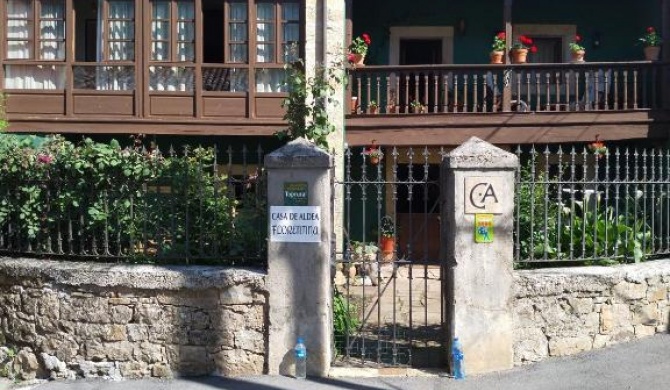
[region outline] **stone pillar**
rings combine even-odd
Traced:
[[[442,258],[446,260],[445,273],[445,325],[449,360],[451,360],[451,341],[457,336],[462,342],[465,356],[464,365],[467,375],[513,368],[513,223],[515,171],[519,165],[517,157],[477,138],[473,137],[444,157],[442,164],[441,216],[442,230]],[[476,220],[479,227],[479,235],[474,234]]]
[[[266,287],[269,292],[268,335],[268,374],[292,375],[294,359],[293,348],[298,337],[303,337],[308,351],[307,370],[309,375],[326,376],[329,370],[332,354],[332,302],[330,266],[332,242],[332,159],[330,155],[304,139],[298,139],[266,156],[268,204],[269,211],[268,272]],[[312,229],[307,233],[297,230],[272,229],[276,225],[299,226],[305,225],[318,226],[318,232]],[[305,198],[295,199],[285,193],[288,188],[306,188]],[[292,205],[288,214],[283,216],[273,212],[273,206]],[[318,211],[318,220],[314,221],[314,210]]]

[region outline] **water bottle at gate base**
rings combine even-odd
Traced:
[[[465,379],[465,371],[463,365],[463,361],[464,357],[462,345],[458,338],[454,338],[452,346],[452,373],[455,379]]]
[[[295,378],[300,379],[306,379],[306,364],[307,352],[306,347],[302,338],[298,338],[297,343],[294,349],[295,355]]]

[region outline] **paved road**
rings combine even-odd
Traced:
[[[260,377],[229,379],[220,378],[182,379],[169,381],[147,380],[116,382],[89,381],[65,382],[53,382],[35,386],[32,390],[247,390],[326,390],[337,389],[360,390],[440,390],[447,389],[462,390],[505,389],[515,390],[526,389],[540,390],[557,389],[583,390],[598,389],[614,390],[623,389],[665,390],[670,388],[670,334],[663,334],[637,341],[567,358],[557,358],[537,364],[514,369],[503,373],[468,378],[462,382],[443,377],[416,377],[346,378],[309,379],[302,381],[284,377]]]

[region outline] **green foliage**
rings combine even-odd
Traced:
[[[277,133],[280,138],[292,140],[302,137],[312,141],[318,146],[327,150],[328,146],[327,136],[335,131],[335,127],[331,122],[328,115],[328,106],[338,102],[334,97],[337,87],[344,82],[344,72],[341,64],[334,64],[330,67],[319,66],[314,69],[314,76],[309,78],[306,74],[304,60],[300,60],[286,67],[288,73],[286,82],[290,93],[281,105],[287,110],[283,118],[288,124],[288,128]]]
[[[336,288],[334,292],[333,303],[333,317],[334,333],[336,337],[344,337],[357,329],[360,324],[357,311],[356,306],[352,303],[341,293]]]
[[[229,194],[226,177],[217,173],[213,149],[199,148],[185,150],[183,156],[163,156],[155,149],[145,149],[139,142],[133,147],[123,148],[114,140],[108,144],[96,143],[88,138],[76,145],[58,136],[39,139],[0,134],[0,228],[12,224],[12,241],[33,244],[32,250],[49,252],[56,251],[55,244],[68,246],[65,251],[121,257],[153,262],[158,258],[180,258],[184,259],[244,254],[240,247],[250,246],[247,224],[254,224],[253,230],[263,233],[258,226],[263,213],[249,204],[243,205]]]
[[[608,205],[596,194],[584,194],[582,200],[578,200],[573,197],[565,204],[558,196],[558,178],[548,177],[545,172],[534,173],[530,165],[525,165],[520,172],[520,183],[517,193],[518,210],[516,215],[518,226],[517,233],[520,246],[520,259],[551,260],[580,260],[587,264],[605,264],[623,262],[627,260],[641,261],[651,251],[642,244],[652,240],[652,234],[645,217],[645,210],[634,196],[624,195],[617,206],[612,198]]]
[[[7,128],[8,124],[5,113],[5,95],[0,93],[0,134]]]

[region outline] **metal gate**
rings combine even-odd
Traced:
[[[334,320],[336,363],[349,365],[404,366],[427,367],[441,365],[444,359],[442,344],[444,316],[442,300],[443,269],[440,259],[439,187],[440,162],[444,153],[442,149],[385,147],[374,144],[345,150],[344,180],[335,182],[336,197],[341,197],[344,216],[344,226],[334,226],[340,241],[335,245],[334,302]]]

